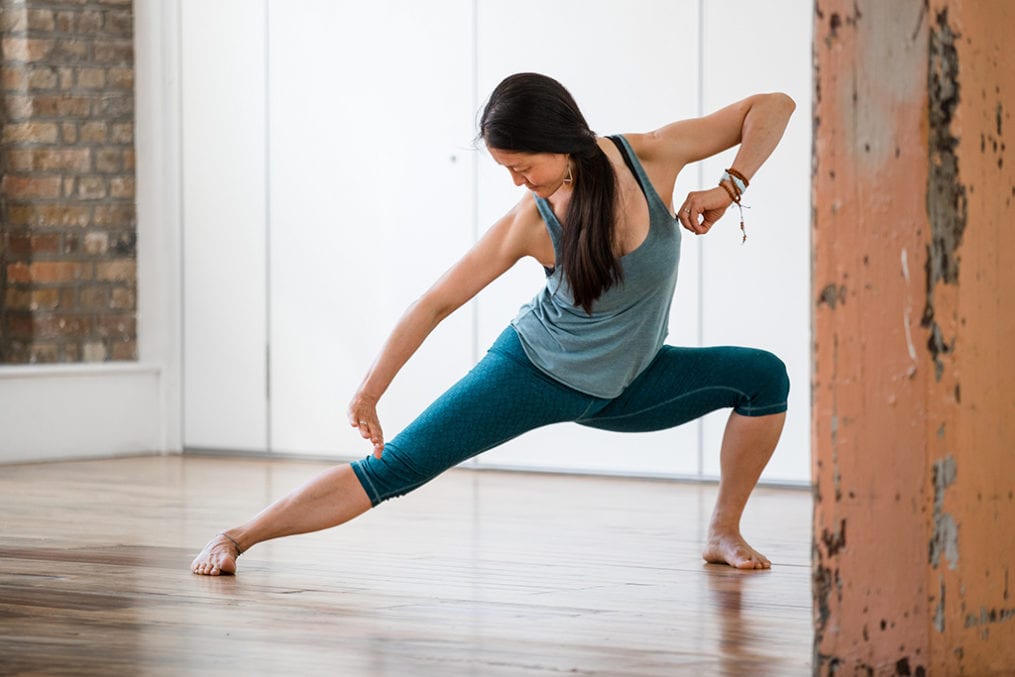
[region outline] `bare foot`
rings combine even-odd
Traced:
[[[771,569],[771,562],[765,557],[750,546],[737,531],[729,532],[712,531],[710,535],[702,556],[708,563],[727,564],[739,569]]]
[[[215,576],[223,574],[227,575],[234,574],[236,570],[236,560],[240,553],[238,546],[222,532],[210,540],[191,564],[191,569],[194,574]]]

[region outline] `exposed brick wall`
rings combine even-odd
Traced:
[[[0,165],[0,362],[12,363],[136,360],[136,212],[135,208],[133,20],[131,0],[0,0],[0,78],[2,85]]]

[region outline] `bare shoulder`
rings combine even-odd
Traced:
[[[670,151],[665,139],[657,131],[645,133],[627,133],[623,135],[628,142],[644,168],[657,192],[668,205],[671,200],[674,185],[677,176],[684,166],[684,162]]]
[[[554,266],[554,254],[551,240],[532,194],[527,192],[513,208],[494,224],[483,238],[497,241],[499,248],[516,260],[525,257],[533,257],[545,266]]]

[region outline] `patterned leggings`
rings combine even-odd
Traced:
[[[477,365],[385,446],[381,459],[369,456],[351,464],[373,505],[411,491],[455,465],[533,429],[558,422],[571,421],[590,427],[622,432],[646,432],[675,427],[718,409],[731,407],[738,413],[749,417],[774,414],[786,411],[789,382],[784,363],[768,351],[737,347],[683,348],[663,346],[653,361],[616,399],[595,398],[564,385],[534,367],[526,356],[513,327],[507,328]]]

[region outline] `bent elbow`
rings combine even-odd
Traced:
[[[785,110],[787,115],[792,114],[796,107],[795,101],[788,94],[781,92],[776,92],[769,95],[770,99],[783,110]]]

